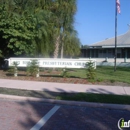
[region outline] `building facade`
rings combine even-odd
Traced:
[[[86,47],[86,48],[84,47],[81,49],[82,57],[87,58],[114,58],[115,54],[115,37],[113,38],[103,40],[105,41],[98,42]],[[130,58],[130,29],[129,31],[122,35],[118,36],[117,37],[117,58]]]

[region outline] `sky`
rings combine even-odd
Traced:
[[[74,26],[78,33],[78,36],[82,45],[88,45],[101,41],[105,40],[106,38],[110,38],[115,37],[115,0],[77,0],[77,12],[75,16],[75,22]],[[118,14],[117,17],[117,35],[121,35],[127,32],[130,28],[128,25],[129,23],[130,25],[130,0],[120,0],[120,4],[121,14]]]

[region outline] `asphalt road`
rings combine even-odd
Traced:
[[[103,108],[98,108],[77,106],[61,105],[52,104],[46,103],[35,102],[23,101],[18,101],[7,99],[0,99],[0,130],[118,130],[117,124],[119,119],[123,117],[126,121],[130,120],[130,111],[124,110],[113,109]]]

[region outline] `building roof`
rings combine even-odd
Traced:
[[[118,36],[117,37],[117,47],[130,47],[130,29],[129,31],[122,35]],[[111,48],[115,46],[115,37],[112,38],[108,39],[107,39],[103,41],[95,43],[91,45],[89,46],[91,47],[100,47],[104,48],[109,47]]]

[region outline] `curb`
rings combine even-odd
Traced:
[[[126,110],[130,111],[130,105],[123,105],[115,104],[99,103],[94,103],[86,102],[72,101],[60,100],[50,99],[40,98],[28,97],[16,96],[10,95],[0,94],[0,98],[3,99],[9,99],[17,101],[21,101],[34,102],[38,102],[49,103],[63,105],[79,106],[84,107],[93,107],[100,108],[115,109],[119,109]]]

